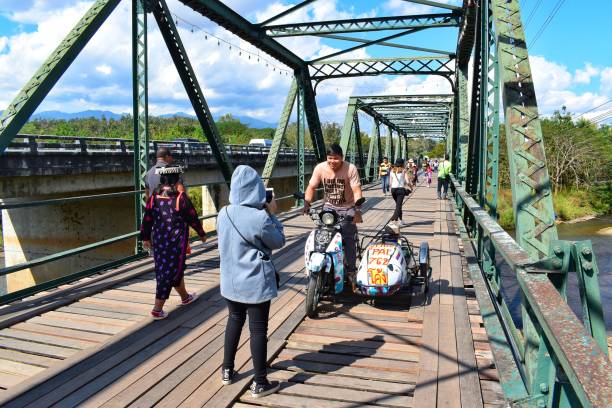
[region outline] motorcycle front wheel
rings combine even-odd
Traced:
[[[317,308],[322,288],[322,279],[323,271],[319,271],[318,273],[314,274],[310,274],[309,279],[306,296],[306,300],[305,304],[306,310],[306,315],[311,318],[316,317],[317,315]]]

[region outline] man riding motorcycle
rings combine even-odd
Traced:
[[[305,193],[303,213],[308,214],[317,189],[322,182],[324,193],[324,209],[333,209],[340,215],[345,216],[345,220],[340,229],[345,249],[347,274],[354,290],[355,284],[357,249],[357,223],[362,223],[361,208],[354,203],[362,197],[361,183],[356,166],[348,162],[344,161],[342,148],[337,144],[331,144],[327,151],[327,161],[318,164],[315,168]]]

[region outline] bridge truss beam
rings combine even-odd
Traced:
[[[431,14],[385,17],[356,19],[346,20],[335,20],[294,24],[268,25],[265,26],[266,34],[272,37],[281,37],[326,34],[358,32],[420,28],[451,27],[455,27],[459,26],[460,20],[460,14],[456,12],[450,13]]]
[[[209,143],[214,156],[217,161],[226,182],[229,186],[233,170],[232,166],[227,157],[225,149],[220,135],[208,106],[177,30],[171,14],[164,0],[155,0],[152,5],[152,11],[160,29],[160,31],[181,79],[196,115],[203,129]]]
[[[330,61],[323,61],[310,64],[311,70],[311,79],[318,81],[335,78],[342,78],[362,76],[370,76],[386,74],[391,75],[413,75],[420,74],[439,75],[447,77],[453,74],[453,70],[449,67],[454,58],[430,57],[418,57],[410,58],[399,57],[395,58],[381,58],[361,59]]]
[[[4,111],[0,117],[0,153],[2,153],[64,73],[92,37],[120,2],[120,0],[97,0],[47,59]]]

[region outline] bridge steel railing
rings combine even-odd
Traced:
[[[36,294],[101,272],[147,256],[148,252],[139,249],[132,255],[116,259],[82,270],[78,271],[13,292],[0,296],[0,305],[10,303]],[[128,233],[105,239],[67,250],[58,252],[40,257],[14,265],[0,268],[0,277],[9,275],[27,269],[43,265],[127,240],[136,239],[140,231],[133,231]],[[143,194],[145,190],[134,190],[114,193],[96,194],[73,197],[59,198],[44,200],[37,200],[7,203],[0,203],[0,211],[14,209],[58,205],[93,200],[131,196],[135,197]],[[204,183],[188,185],[187,188],[201,187],[225,184],[221,183]],[[218,212],[200,215],[199,220],[215,218]],[[293,199],[293,194],[276,198],[280,201]],[[207,231],[213,235],[216,231]]]
[[[19,153],[42,154],[49,152],[57,152],[93,154],[126,153],[134,153],[134,143],[132,139],[93,137],[18,134],[8,146],[5,152],[14,154]],[[149,142],[149,154],[153,155],[158,147],[167,147],[172,153],[189,154],[198,154],[213,155],[212,149],[209,143],[200,142],[154,140]],[[251,145],[241,145],[227,144],[224,149],[228,156],[242,154],[267,156],[271,151],[270,147]],[[297,156],[299,152],[297,148],[279,147],[277,154],[282,155],[293,155]],[[314,149],[305,149],[304,154],[309,157],[315,157]]]
[[[590,242],[579,242],[571,249],[559,244],[552,259],[535,261],[464,188],[458,180],[451,176],[455,199],[456,217],[463,240],[470,273],[481,309],[505,396],[512,401],[512,406],[570,406],[599,407],[608,406],[612,393],[611,368],[607,353],[607,343],[600,333],[592,333],[590,319],[596,314],[603,318],[597,283],[597,273]],[[525,349],[529,340],[513,320],[503,293],[501,280],[492,269],[487,269],[480,247],[483,242],[491,244],[495,251],[511,269],[519,285],[522,304],[546,347],[535,361],[525,360]],[[567,305],[565,287],[561,291],[556,283],[561,278],[566,279],[570,271],[577,273],[584,307],[584,322],[580,321]],[[530,387],[525,374],[530,371],[538,373],[546,359],[552,359],[557,371],[552,375],[540,376],[535,387]],[[591,261],[570,262],[571,254],[576,255],[588,256]],[[463,221],[467,214],[472,223]],[[560,260],[561,264],[553,261]]]

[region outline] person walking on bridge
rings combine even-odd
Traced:
[[[402,220],[402,209],[404,198],[411,192],[410,187],[410,180],[411,176],[404,166],[404,160],[398,157],[390,173],[391,191],[393,199],[396,203],[396,207],[391,220],[393,222],[397,222],[398,226],[405,226]]]
[[[254,370],[254,377],[250,387],[251,394],[255,399],[278,391],[279,381],[268,381],[266,368],[267,358],[267,330],[271,299],[277,296],[279,281],[274,264],[271,259],[272,250],[282,248],[286,242],[283,227],[274,214],[278,210],[273,195],[268,202],[263,181],[254,169],[245,165],[237,166],[232,176],[229,200],[230,204],[219,211],[217,225],[220,261],[220,284],[221,294],[226,301],[228,308],[228,318],[225,331],[224,356],[221,371],[221,382],[225,385],[232,384],[234,377],[234,362],[241,333],[247,314],[249,318],[250,346]]]
[[[173,157],[169,148],[161,147],[156,152],[156,164],[150,168],[145,177],[145,194],[147,201],[151,194],[160,184],[160,175],[155,171],[158,169],[173,164]],[[179,179],[175,186],[178,192],[185,192],[182,178]]]
[[[383,194],[386,196],[389,191],[389,172],[391,165],[388,160],[388,157],[383,157],[383,162],[380,164],[379,169],[379,177],[381,178]]]
[[[443,161],[439,163],[438,172],[437,198],[438,199],[447,199],[447,192],[450,179],[451,165],[448,154],[446,154]],[[441,193],[443,189],[443,194]]]
[[[156,285],[155,305],[151,313],[152,317],[157,320],[167,317],[163,307],[170,294],[173,286],[181,297],[181,304],[186,305],[194,301],[196,297],[195,293],[188,293],[185,287],[184,275],[189,236],[189,225],[197,232],[202,242],[206,242],[206,235],[193,205],[187,196],[182,192],[178,191],[177,186],[183,169],[179,166],[170,165],[155,169],[160,178],[160,184],[152,193],[147,203],[141,227],[140,234],[144,247],[152,250],[155,263]]]

